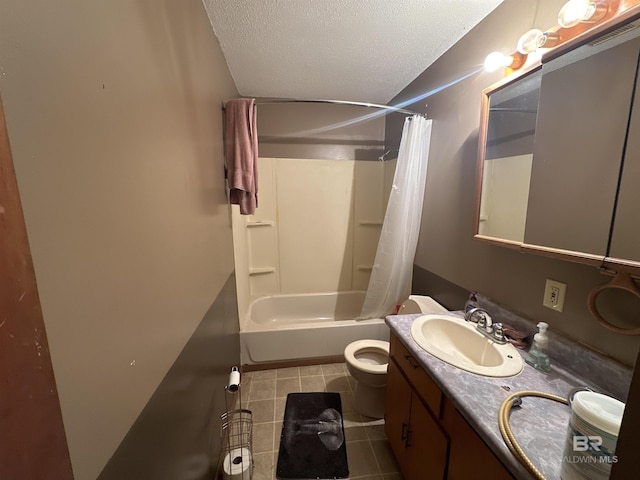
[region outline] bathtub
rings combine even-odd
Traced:
[[[355,320],[360,313],[365,297],[365,291],[348,291],[350,292],[276,295],[258,298],[249,305],[247,317],[241,327],[240,334],[242,363],[246,365],[301,359],[327,357],[342,355],[346,345],[356,340],[366,339],[389,340],[389,329],[383,319]]]

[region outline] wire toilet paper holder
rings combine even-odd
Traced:
[[[229,379],[229,384],[225,386],[225,411],[221,416],[221,426],[220,430],[221,448],[219,463],[220,478],[234,480],[251,480],[253,471],[252,444],[252,430],[253,424],[252,411],[242,407],[242,401],[240,377],[238,368],[233,366]]]

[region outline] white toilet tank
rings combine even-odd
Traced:
[[[447,313],[448,310],[430,297],[428,296],[414,295],[410,295],[408,299],[403,303],[397,315],[412,314],[423,313],[427,314],[432,313]]]

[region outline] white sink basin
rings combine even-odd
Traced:
[[[512,344],[507,343],[502,345],[489,338],[477,331],[475,323],[467,322],[460,318],[444,314],[432,314],[419,317],[412,323],[411,334],[415,342],[426,351],[439,359],[459,368],[476,374],[493,377],[506,377],[515,375],[521,372],[523,368],[523,361],[521,356]]]

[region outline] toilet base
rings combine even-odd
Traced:
[[[356,412],[368,417],[379,419],[384,417],[386,385],[379,387],[373,387],[365,385],[360,382],[356,381],[356,384],[354,394],[354,408]]]

